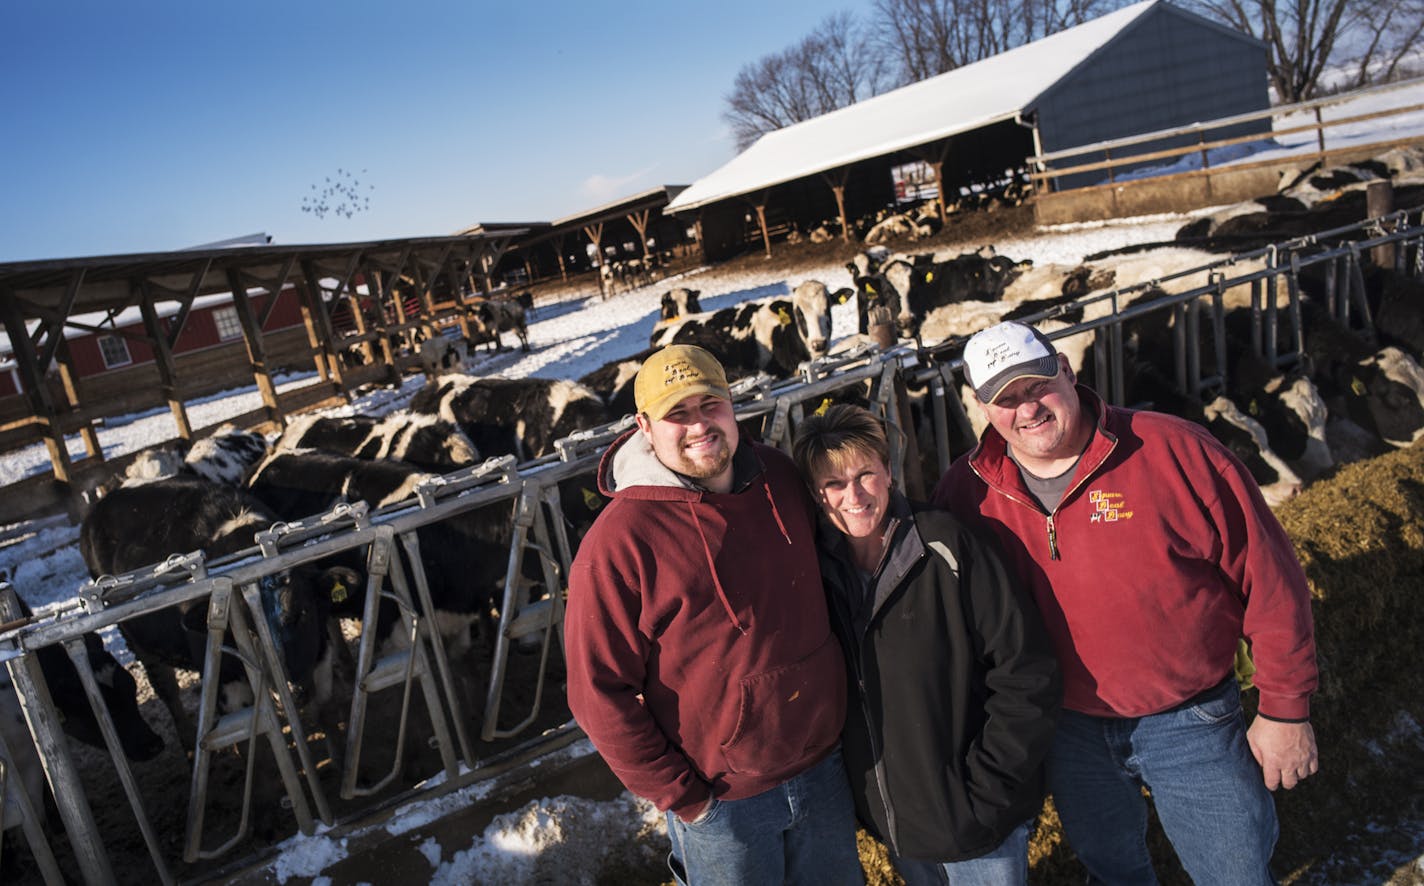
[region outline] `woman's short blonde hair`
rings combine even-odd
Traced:
[[[829,407],[822,413],[808,417],[799,425],[793,445],[793,456],[798,468],[809,485],[818,474],[831,470],[838,470],[857,456],[870,456],[889,466],[889,444],[883,425],[870,411],[858,405],[837,404]]]

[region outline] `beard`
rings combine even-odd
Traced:
[[[728,468],[734,454],[724,438],[715,452],[701,455],[695,458],[686,455],[685,450],[679,452],[677,471],[693,479],[704,480],[718,476]]]

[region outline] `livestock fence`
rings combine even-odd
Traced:
[[[1348,162],[1375,157],[1390,149],[1420,144],[1415,119],[1424,105],[1409,100],[1422,77],[1259,111],[1038,154],[1025,159],[1034,199],[1036,219],[1043,224],[1082,220],[1095,206],[1104,210],[1093,218],[1181,209],[1185,200],[1199,206],[1250,199],[1275,192],[1281,172],[1316,163]],[[1362,113],[1340,112],[1352,106],[1373,108]]]
[[[300,833],[349,825],[372,811],[480,782],[580,737],[578,727],[547,694],[558,691],[550,665],[561,649],[565,584],[575,545],[563,518],[561,485],[592,474],[605,447],[633,424],[626,418],[558,440],[554,454],[520,464],[507,456],[430,479],[404,502],[373,510],[360,501],[262,531],[245,551],[209,561],[199,552],[177,552],[159,564],[86,583],[72,600],[38,616],[22,617],[14,588],[0,584],[0,659],[7,667],[67,835],[70,870],[88,884],[151,879],[173,884],[262,853],[252,839],[253,821],[290,821]],[[1093,294],[1022,319],[1059,322],[1081,310],[1085,319],[1050,331],[1053,339],[1093,332],[1096,380],[1107,401],[1124,402],[1125,324],[1150,313],[1171,316],[1175,384],[1188,395],[1224,388],[1235,356],[1227,352],[1225,292],[1249,293],[1251,348],[1274,368],[1300,363],[1305,349],[1300,280],[1302,269],[1321,265],[1329,316],[1369,342],[1375,334],[1362,268],[1371,259],[1417,279],[1424,276],[1424,218],[1414,209],[1238,255],[1131,287]],[[867,403],[891,428],[893,475],[912,496],[921,495],[972,437],[960,391],[962,338],[925,348],[863,344],[803,365],[795,379],[744,378],[732,388],[738,420],[773,445],[788,449],[798,423],[832,399]],[[206,603],[196,741],[185,767],[188,794],[179,858],[154,823],[175,801],[148,789],[127,758],[88,661],[83,636],[159,611],[195,603]],[[262,584],[290,570],[353,553],[365,558],[366,589],[342,740],[327,732],[328,759],[318,759],[308,741],[310,725],[264,611]],[[430,615],[435,612],[420,554],[418,529],[482,509],[499,509],[513,528],[482,704],[471,704]],[[61,647],[77,669],[128,808],[101,827],[86,786],[93,778],[77,764],[38,660],[40,649]],[[61,855],[38,819],[41,804],[8,769],[0,768],[0,793],[20,799],[23,830],[45,883],[66,882]],[[253,701],[240,711],[218,711],[218,675],[224,657],[240,663]],[[523,641],[535,649],[518,660],[535,671],[533,696],[523,693],[516,711],[508,687],[513,647]],[[403,643],[377,646],[377,611],[382,602],[396,606]],[[213,774],[242,748],[238,790],[214,790]],[[382,718],[382,739],[371,741],[372,705],[388,698],[397,714]],[[214,803],[224,803],[226,832],[215,838],[207,832]],[[143,849],[116,868],[116,845],[142,841]],[[389,767],[362,780],[362,763],[379,752]],[[436,751],[425,772],[409,771],[420,747]],[[529,556],[537,560],[543,592],[523,578]],[[1203,273],[1208,283],[1184,290],[1173,283]],[[276,798],[259,797],[258,783],[280,786]],[[265,741],[271,761],[258,776],[259,750]],[[411,711],[415,699],[424,704],[428,730]]]

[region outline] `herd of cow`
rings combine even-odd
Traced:
[[[695,290],[679,287],[666,293],[646,351],[614,361],[578,380],[510,379],[450,373],[443,358],[406,408],[380,418],[300,416],[274,441],[230,427],[186,450],[148,452],[87,514],[80,533],[81,554],[93,576],[116,575],[161,561],[170,554],[202,549],[210,560],[251,546],[256,531],[323,512],[343,501],[364,500],[375,509],[410,499],[421,481],[504,454],[524,463],[555,451],[554,441],[632,413],[632,377],[649,352],[670,343],[698,343],[719,355],[731,374],[793,377],[804,362],[831,353],[831,308],[854,300],[861,334],[882,323],[923,346],[930,360],[954,353],[952,344],[1000,319],[1052,316],[1039,324],[1051,334],[1103,316],[1110,308],[1203,284],[1209,275],[1191,271],[1222,257],[1206,249],[1266,237],[1312,213],[1308,200],[1294,205],[1273,204],[1217,222],[1217,230],[1183,229],[1183,244],[1092,258],[1074,267],[1033,265],[985,249],[945,258],[868,249],[847,265],[851,285],[834,290],[815,279],[799,283],[789,293],[704,313]],[[1305,354],[1284,372],[1254,357],[1249,286],[1224,292],[1228,349],[1221,356],[1208,349],[1203,375],[1218,374],[1225,381],[1206,399],[1175,389],[1170,312],[1145,313],[1124,325],[1126,403],[1176,412],[1205,424],[1244,459],[1272,502],[1279,502],[1337,463],[1411,444],[1424,433],[1424,373],[1417,362],[1424,348],[1423,283],[1413,274],[1371,267],[1365,271],[1373,329],[1348,331],[1323,306],[1324,269],[1303,269],[1299,276]],[[365,563],[341,558],[268,577],[260,591],[298,697],[322,706],[331,696],[331,674],[342,652],[333,620],[361,614]],[[501,595],[513,529],[509,508],[490,506],[421,528],[419,550],[441,632],[451,649],[464,649]],[[172,715],[176,733],[188,749],[195,739],[172,670],[200,670],[207,627],[204,602],[150,612],[122,623],[119,628]],[[155,756],[162,742],[139,714],[132,677],[94,642],[89,653],[127,754],[138,761]],[[67,729],[76,740],[99,744],[95,723],[66,656],[56,650],[40,662]],[[589,526],[601,501],[580,477],[561,496],[573,540]],[[1083,380],[1093,385],[1099,339],[1093,331],[1058,339]],[[224,705],[245,705],[236,664],[222,672]],[[395,621],[385,612],[375,628],[385,638]],[[514,325],[527,348],[522,309]],[[950,447],[957,454],[973,444],[966,436]],[[1242,262],[1230,274],[1248,273],[1254,266]],[[930,421],[912,416],[918,430]]]

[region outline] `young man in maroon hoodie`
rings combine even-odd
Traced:
[[[565,632],[569,704],[576,719],[624,786],[667,812],[672,871],[683,884],[862,884],[855,840],[854,808],[838,745],[846,704],[841,648],[832,634],[817,562],[812,502],[789,457],[774,448],[741,440],[723,368],[710,353],[693,345],[671,345],[651,355],[634,381],[638,427],[613,443],[600,461],[599,491],[612,499],[582,542],[571,571]]]
[[[1067,360],[1035,328],[1007,321],[972,336],[963,349],[966,375],[989,425],[975,450],[954,463],[935,491],[934,502],[997,534],[1009,563],[1038,604],[1063,672],[1064,707],[1049,755],[1047,780],[1069,841],[1095,883],[1148,884],[1157,882],[1145,844],[1147,787],[1166,833],[1193,882],[1238,885],[1274,883],[1268,864],[1279,832],[1270,790],[1292,788],[1319,768],[1308,703],[1317,684],[1309,590],[1293,549],[1246,468],[1202,427],[1170,415],[1114,407],[1076,381]],[[1243,636],[1252,646],[1260,702],[1248,730],[1233,669],[1237,642]]]

